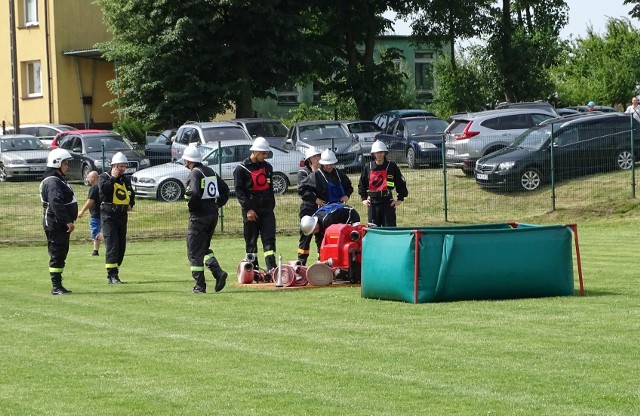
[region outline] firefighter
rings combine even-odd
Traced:
[[[249,157],[235,167],[234,173],[235,193],[241,207],[243,220],[246,258],[253,258],[254,269],[259,270],[259,263],[256,255],[258,251],[257,246],[258,235],[262,242],[266,267],[270,271],[276,267],[275,253],[276,247],[276,221],[274,210],[276,202],[272,183],[273,167],[265,160],[269,155],[271,149],[268,142],[262,137],[257,137],[250,148],[251,153]]]
[[[229,198],[229,187],[221,177],[217,176],[213,169],[202,164],[202,159],[197,147],[190,144],[185,150],[182,157],[184,164],[190,171],[187,181],[185,195],[189,212],[189,217],[187,237],[187,254],[190,264],[192,276],[196,283],[191,293],[206,293],[206,283],[204,271],[205,264],[215,278],[215,291],[219,293],[226,285],[227,273],[220,266],[210,247],[211,242],[218,220],[218,209],[226,204]]]
[[[123,261],[126,249],[126,240],[128,217],[128,212],[132,210],[135,204],[135,195],[129,177],[125,176],[128,160],[121,151],[112,156],[110,172],[103,172],[99,179],[99,194],[101,202],[100,208],[103,233],[106,248],[105,265],[107,273],[107,280],[109,284],[122,284],[119,275],[119,268]]]
[[[47,241],[49,258],[49,271],[52,284],[51,295],[64,295],[72,293],[62,285],[62,277],[69,248],[70,235],[74,230],[74,223],[77,218],[78,210],[77,200],[71,187],[66,180],[65,176],[69,169],[69,162],[72,158],[71,154],[66,150],[58,148],[51,151],[47,158],[47,169],[44,173],[44,177],[39,187],[40,196],[43,208],[43,226]]]
[[[318,208],[314,214],[310,216],[303,216],[300,223],[301,232],[305,235],[324,235],[325,230],[330,226],[334,224],[354,224],[360,222],[360,217],[357,211],[352,207],[339,203],[331,203]],[[320,249],[320,243],[317,248]]]
[[[302,201],[300,205],[299,218],[306,216],[310,216],[314,214],[318,207],[319,200],[315,193],[315,189],[308,187],[303,189],[302,184],[307,177],[318,169],[321,151],[312,146],[306,149],[305,154],[304,166],[298,172],[297,177],[298,193]],[[301,230],[298,249],[298,260],[302,265],[306,265],[310,250],[310,245],[312,237],[309,235],[305,235]],[[321,242],[316,235],[316,242],[319,246]]]
[[[328,203],[347,203],[354,189],[348,176],[335,167],[337,160],[335,153],[329,149],[325,149],[321,154],[319,165],[319,169],[309,175],[302,183],[302,192],[308,192],[313,191],[317,197],[316,202],[318,207],[322,206]]]
[[[358,191],[363,203],[368,209],[368,223],[383,227],[396,227],[396,208],[408,195],[406,182],[395,162],[388,161],[386,157],[388,150],[384,143],[378,140],[372,144],[371,150],[374,160],[364,167],[358,185]],[[394,198],[393,192],[394,188],[398,196]]]

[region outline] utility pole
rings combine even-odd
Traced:
[[[16,35],[15,31],[16,25],[14,0],[9,0],[10,39],[11,57],[12,94],[13,114],[13,121],[14,133],[16,134],[20,133],[19,101],[18,80],[18,72],[17,65],[18,67],[16,45]]]

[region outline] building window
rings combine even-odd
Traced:
[[[34,26],[38,24],[37,1],[38,0],[23,0],[23,8],[24,26]]]
[[[324,98],[324,93],[321,88],[318,88],[317,84],[312,84],[312,88],[313,104],[323,104],[327,102]]]
[[[291,105],[297,105],[300,101],[300,92],[298,88],[295,84],[287,84],[277,89],[277,100],[278,104]]]
[[[42,96],[41,71],[41,66],[40,61],[31,61],[23,64],[24,72],[24,77],[25,81],[24,90],[25,95],[29,97],[38,97]]]
[[[432,52],[415,52],[415,76],[416,98],[420,100],[427,100],[432,99],[433,95],[432,95],[434,87],[433,65],[434,53]]]

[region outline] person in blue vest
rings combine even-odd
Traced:
[[[358,185],[358,191],[363,203],[368,209],[368,223],[381,227],[396,227],[396,207],[400,205],[408,195],[406,182],[396,162],[388,161],[386,157],[388,150],[384,143],[378,140],[372,144],[371,153],[374,159],[364,167]],[[394,198],[394,189],[397,194]]]
[[[360,217],[358,213],[353,207],[345,205],[341,203],[330,203],[318,208],[314,214],[310,216],[305,216],[301,219],[300,228],[304,235],[318,235],[323,237],[326,230],[329,226],[336,224],[354,224],[360,222]],[[316,240],[319,252],[322,238]]]
[[[331,203],[340,203],[347,204],[354,190],[350,179],[345,173],[335,167],[335,165],[338,161],[334,152],[326,148],[321,154],[319,169],[309,175],[301,184],[303,192],[313,190],[317,198],[316,203],[318,207]]]
[[[48,253],[50,257],[49,264],[49,271],[52,284],[51,295],[66,295],[72,293],[62,285],[62,275],[69,249],[70,235],[74,230],[78,212],[78,204],[73,190],[66,180],[65,175],[69,169],[69,161],[73,158],[67,150],[57,148],[51,151],[47,159],[47,169],[44,174],[44,178],[39,187],[40,196],[43,208],[43,227],[47,239]]]

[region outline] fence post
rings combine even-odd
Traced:
[[[630,120],[631,140],[631,155],[632,159],[631,176],[632,198],[636,199],[636,185],[635,164],[636,158],[635,153],[634,120],[633,112],[628,115]]]
[[[550,172],[551,194],[551,208],[553,213],[556,209],[556,197],[555,188],[554,153],[554,146],[555,142],[554,131],[554,125],[555,124],[551,123],[551,128],[550,151]]]
[[[447,180],[445,154],[445,134],[442,135],[441,158],[442,164],[443,186],[443,199],[444,221],[448,223],[448,212],[447,189]]]

